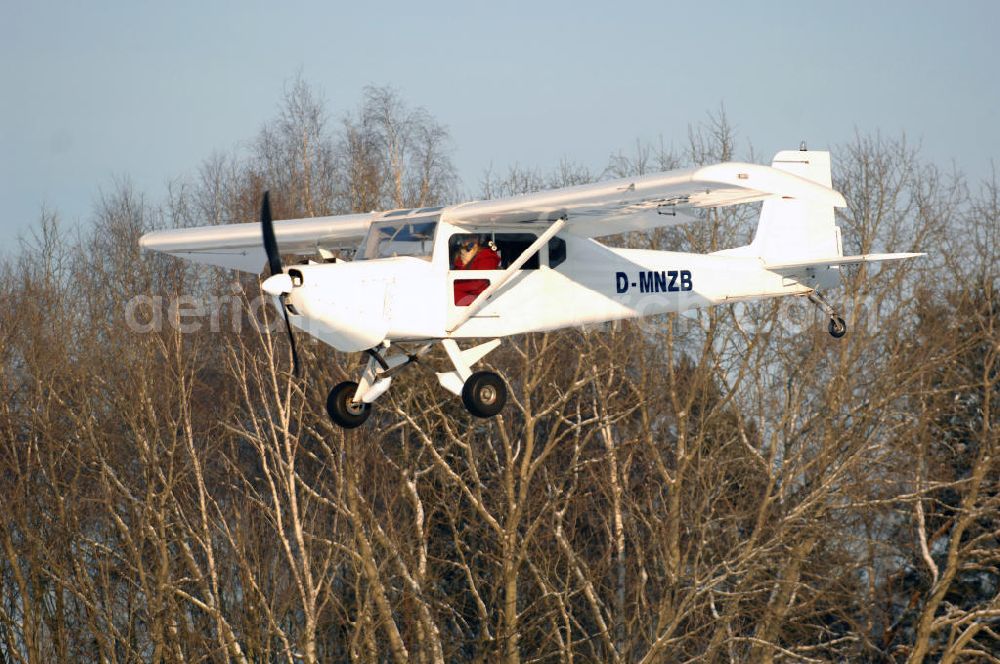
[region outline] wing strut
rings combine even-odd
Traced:
[[[524,263],[537,253],[541,248],[565,226],[566,222],[565,218],[561,218],[552,223],[531,245],[524,250],[516,260],[512,262],[496,281],[478,295],[476,299],[455,318],[447,328],[447,332],[451,333],[460,327],[485,306],[496,292],[500,289],[514,276]]]

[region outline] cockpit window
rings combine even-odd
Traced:
[[[487,247],[499,257],[499,264],[496,269],[506,269],[512,263],[518,259],[521,255],[537,238],[535,234],[529,233],[495,232],[491,231],[487,233],[457,233],[449,238],[449,247],[450,265],[454,267],[462,263],[456,263],[456,259],[459,255],[459,248],[462,243],[472,238],[476,238],[482,247]],[[539,258],[536,252],[522,265],[521,269],[532,270],[539,268]]]
[[[425,219],[415,219],[404,221],[386,221],[374,223],[370,228],[363,247],[363,259],[372,259],[405,256],[418,257],[430,261],[432,253],[434,236],[437,222]]]

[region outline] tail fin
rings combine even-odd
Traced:
[[[834,287],[840,283],[840,265],[902,260],[927,255],[922,253],[890,253],[843,256],[840,231],[835,222],[834,205],[803,198],[782,197],[766,199],[763,203],[758,225],[753,241],[748,245],[716,252],[720,255],[760,258],[765,269],[781,274],[790,280],[814,289]],[[772,160],[772,168],[784,171],[832,189],[831,168],[829,151],[779,151]],[[837,194],[839,206],[844,206],[843,197]]]
[[[755,236],[751,244],[743,249],[744,255],[760,256],[767,263],[780,264],[801,262],[816,258],[827,259],[843,255],[839,229],[834,222],[834,210],[832,206],[799,199],[779,199],[764,200]],[[827,187],[832,187],[830,157],[827,151],[788,150],[776,153],[771,167],[794,174]]]

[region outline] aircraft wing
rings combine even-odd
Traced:
[[[257,223],[241,223],[235,224],[162,230],[144,234],[140,240],[140,246],[145,249],[158,251],[196,262],[255,273],[261,272],[267,260],[263,245],[261,224]],[[358,214],[275,221],[274,228],[279,251],[284,254],[315,254],[321,249],[333,250],[348,247],[355,248],[366,233],[375,213]]]
[[[457,225],[509,222],[550,221],[565,217],[568,231],[583,237],[598,237],[683,223],[693,220],[697,209],[719,207],[776,198],[802,199],[838,207],[847,205],[839,192],[788,172],[761,165],[733,162],[671,171],[649,175],[539,192],[507,198],[467,203],[446,208],[441,219]]]
[[[693,220],[698,209],[753,202],[776,197],[802,199],[838,207],[846,205],[841,193],[788,172],[761,165],[732,162],[545,191],[502,199],[465,203],[444,208],[440,219],[460,226],[507,222],[551,221],[565,217],[567,230],[582,237],[598,237],[683,223]],[[261,227],[257,222],[155,231],[142,236],[139,246],[196,262],[259,274],[266,262]],[[280,253],[306,255],[358,245],[375,218],[391,218],[394,213],[370,213],[277,221],[273,223]]]

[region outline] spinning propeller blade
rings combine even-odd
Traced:
[[[293,362],[293,372],[296,377],[300,376],[299,368],[299,364],[296,347],[295,338],[291,327],[286,308],[283,307],[283,312],[286,325]],[[282,295],[282,300],[285,298]]]
[[[271,275],[283,273],[283,269],[274,230],[268,191],[264,191],[261,212],[261,222],[264,248],[267,256]],[[299,364],[295,340],[285,304],[286,293],[279,296],[288,336],[293,362],[294,376],[299,377]]]
[[[279,252],[273,227],[271,208],[269,200],[269,191],[264,191],[261,212],[261,219],[264,247],[268,260],[270,271],[272,275],[282,273],[283,271]]]

